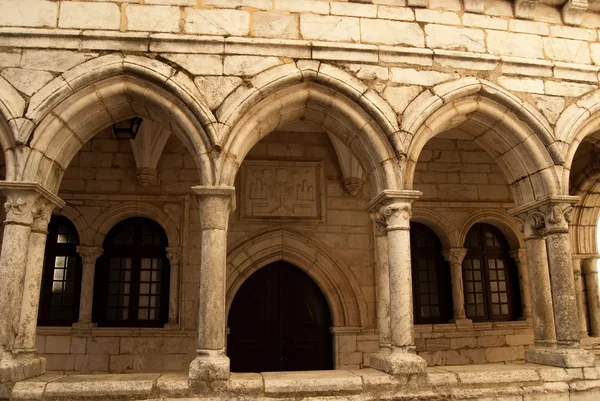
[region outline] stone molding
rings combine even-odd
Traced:
[[[517,18],[529,20],[533,20],[534,16],[535,10],[539,2],[538,0],[514,0],[514,13]]]

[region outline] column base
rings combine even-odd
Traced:
[[[525,362],[554,366],[565,368],[571,368],[592,367],[596,366],[596,358],[594,354],[582,349],[571,349],[549,348],[533,348],[525,351]]]
[[[190,364],[188,380],[190,390],[197,392],[203,392],[213,390],[222,390],[225,386],[226,381],[230,378],[230,359],[222,352],[201,350],[196,358]]]
[[[424,374],[427,367],[426,361],[418,355],[399,350],[395,350],[391,352],[378,352],[370,356],[370,367],[380,371],[382,371],[394,376],[417,374]]]
[[[0,361],[0,398],[4,399],[4,398],[8,399],[14,383],[30,378],[43,375],[46,369],[46,360],[41,357],[27,357],[23,356],[15,359],[4,360]]]
[[[92,329],[97,327],[97,323],[91,322],[76,322],[71,326],[76,330],[83,331],[87,331],[92,330]]]
[[[171,330],[179,330],[180,328],[179,323],[177,322],[168,321],[163,327],[163,328]]]
[[[455,319],[452,321],[456,324],[459,329],[462,328],[470,328],[473,326],[473,322],[472,320],[465,317],[461,318]]]

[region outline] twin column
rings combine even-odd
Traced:
[[[17,379],[11,376],[21,371],[27,377],[43,374],[43,360],[37,357],[35,346],[35,339],[41,280],[48,224],[53,208],[65,206],[63,201],[36,183],[4,181],[0,183],[0,190],[6,199],[4,207],[7,213],[4,225],[4,232],[0,257],[0,282],[2,286],[0,293],[0,309],[2,316],[0,320],[0,359],[2,363],[0,372],[4,378],[22,380],[24,376],[19,373]]]
[[[423,373],[426,368],[426,362],[416,354],[414,338],[413,306],[410,248],[410,230],[411,203],[422,194],[418,191],[397,191],[385,190],[368,204],[367,208],[371,213],[379,234],[376,244],[379,252],[378,261],[377,278],[379,301],[378,309],[380,338],[380,352],[371,356],[370,363],[373,368],[384,371],[393,375],[417,373]],[[387,233],[387,253],[385,237],[383,233]],[[389,305],[384,304],[389,296]]]
[[[527,253],[527,263],[529,270],[529,276],[536,279],[530,281],[535,347],[526,352],[525,359],[530,362],[565,367],[574,367],[595,366],[595,356],[580,348],[578,312],[571,255],[569,232],[568,228],[572,206],[579,198],[567,196],[554,196],[514,210],[514,214],[522,221]]]

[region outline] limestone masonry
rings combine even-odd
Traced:
[[[23,400],[243,399],[248,400],[416,400],[579,401],[600,399],[600,310],[598,224],[600,216],[600,0],[0,0],[0,195],[2,199],[0,244],[0,399]]]

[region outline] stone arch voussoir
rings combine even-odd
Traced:
[[[467,234],[473,225],[479,223],[486,223],[492,225],[501,231],[506,238],[511,249],[520,249],[525,247],[523,239],[521,234],[514,229],[520,225],[512,216],[501,210],[488,209],[479,211],[472,214],[462,222],[458,229],[458,236],[460,247],[463,247],[466,239]]]

